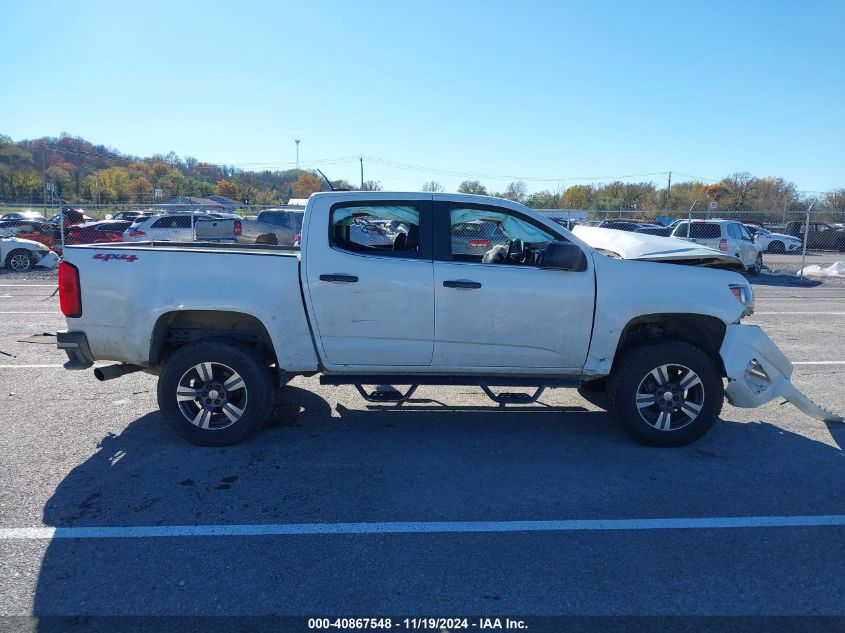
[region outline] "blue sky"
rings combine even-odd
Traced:
[[[317,2],[69,2],[0,0],[0,56],[4,60],[0,93],[0,131],[17,139],[69,133],[137,155],[171,151],[216,163],[288,168],[295,159],[294,138],[300,138],[303,167],[319,159],[345,157],[345,162],[319,164],[330,177],[358,180],[357,155],[453,173],[432,173],[365,160],[365,178],[380,180],[387,189],[418,189],[424,181],[435,178],[452,190],[469,174],[487,174],[481,180],[492,190],[503,190],[510,179],[525,176],[530,191],[631,174],[655,174],[632,179],[663,181],[668,170],[716,180],[734,171],[781,176],[812,192],[845,186],[845,3],[833,1],[631,2]]]

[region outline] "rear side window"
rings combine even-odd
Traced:
[[[741,239],[742,236],[737,225],[735,224],[727,224],[727,230],[728,236],[733,239]]]
[[[347,251],[377,255],[415,258],[420,256],[420,211],[415,205],[373,205],[371,206],[337,206],[332,209],[330,224],[330,241],[333,247]]]
[[[689,229],[689,237],[696,239],[717,239],[721,237],[721,230],[719,225],[714,223],[698,222],[693,222]],[[688,223],[684,222],[679,225],[673,234],[677,237],[687,237]]]
[[[154,222],[151,228],[163,228],[167,229],[182,228],[191,228],[191,217],[186,215],[184,216],[174,216],[161,218]]]
[[[301,232],[302,222],[303,224],[304,213],[299,212],[277,211],[263,211],[258,214],[257,219],[258,222],[272,224],[290,229],[297,233]]]

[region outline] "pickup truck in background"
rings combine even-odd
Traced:
[[[260,212],[255,220],[227,218],[223,219],[202,219],[197,222],[195,230],[197,241],[227,243],[277,245],[294,245],[301,230],[304,212],[300,210],[268,209]]]
[[[167,242],[68,247],[59,272],[60,303],[68,322],[56,345],[68,353],[67,369],[85,369],[104,359],[120,363],[94,369],[101,381],[139,370],[158,374],[158,402],[162,414],[179,435],[197,444],[221,446],[240,441],[269,418],[275,393],[295,376],[320,374],[322,384],[353,385],[369,401],[399,404],[409,399],[417,385],[476,385],[501,405],[533,402],[546,387],[577,387],[586,398],[607,408],[634,438],[650,445],[675,446],[689,443],[708,431],[720,413],[724,395],[734,406],[753,407],[782,396],[816,419],[842,420],[814,404],[790,383],[791,363],[759,327],[740,323],[755,308],[752,287],[738,271],[745,266],[731,254],[674,239],[592,227],[576,227],[573,232],[517,203],[489,197],[454,194],[343,191],[313,194],[304,213],[301,250],[280,246]],[[452,248],[482,234],[485,250]],[[362,227],[381,226],[390,239],[373,240]],[[500,387],[529,387],[534,392],[494,392]]]
[[[820,222],[810,222],[809,225],[806,238],[806,248],[815,249],[845,251],[845,227],[840,227]],[[784,230],[784,234],[796,237],[803,241],[806,225],[804,221],[792,221],[787,223]]]

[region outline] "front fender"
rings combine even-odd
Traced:
[[[784,398],[810,417],[827,422],[842,422],[842,417],[814,403],[790,382],[793,366],[784,354],[759,326],[735,324],[727,326],[720,352],[728,379],[725,395],[732,405],[743,408],[757,407],[777,397]]]

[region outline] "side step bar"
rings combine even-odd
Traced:
[[[354,375],[350,374],[340,375],[320,375],[320,385],[352,385],[367,402],[401,404],[409,400],[419,385],[459,385],[480,387],[490,399],[502,406],[509,404],[525,404],[536,402],[547,387],[578,387],[581,383],[580,378],[553,376],[497,376],[459,375]],[[536,388],[533,394],[516,392],[493,393],[489,386],[523,386]],[[410,385],[404,394],[391,385]],[[370,394],[364,388],[365,384],[378,386]]]
[[[321,385],[354,385],[358,384],[379,385],[411,385],[490,386],[563,387],[577,388],[581,383],[581,379],[576,377],[529,375],[524,376],[466,375],[402,374],[370,375],[352,374],[321,374],[319,381]]]

